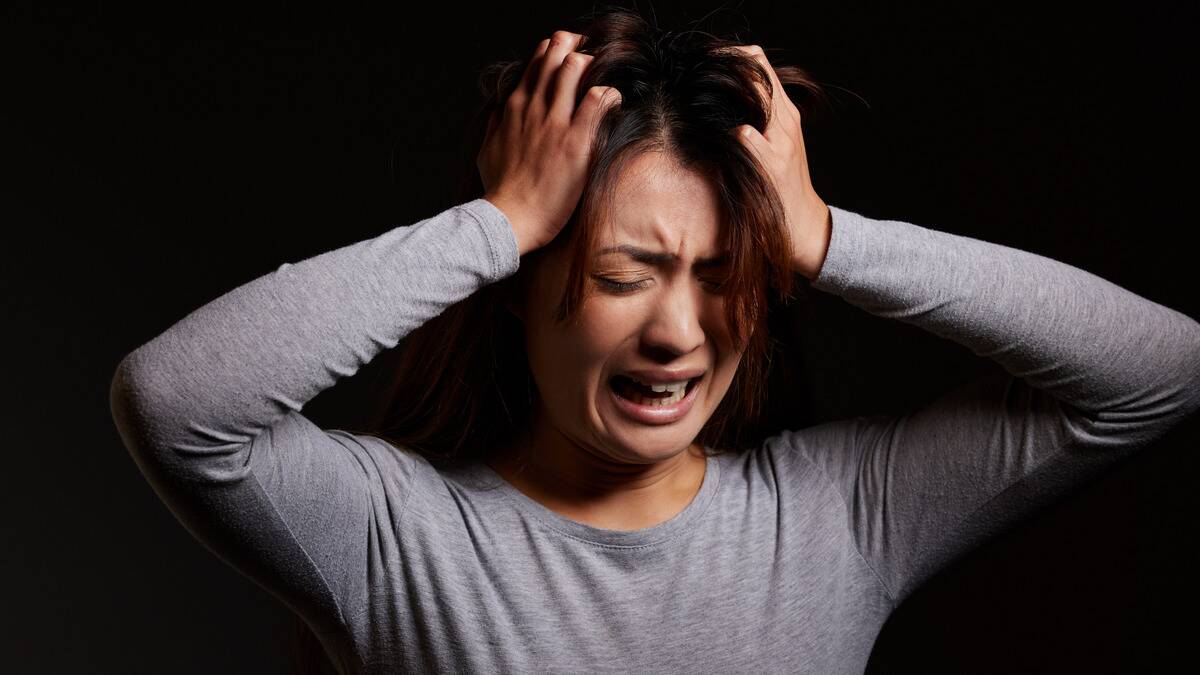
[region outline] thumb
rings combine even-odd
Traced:
[[[731,131],[743,146],[747,148],[758,160],[761,164],[765,155],[765,151],[768,145],[766,140],[758,130],[753,125],[747,124],[742,124],[732,128]]]
[[[586,120],[587,122],[589,136],[593,135],[600,122],[608,112],[621,104],[622,98],[620,92],[614,87],[597,85],[590,88],[577,109],[573,121]]]

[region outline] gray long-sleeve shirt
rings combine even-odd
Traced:
[[[112,380],[111,405],[123,441],[156,493],[203,544],[304,617],[344,672],[770,672],[859,673],[888,614],[927,578],[962,554],[1160,436],[1200,406],[1200,323],[1076,267],[1025,251],[894,220],[878,220],[832,206],[832,235],[824,266],[812,285],[871,313],[912,323],[998,362],[1006,372],[972,381],[917,409],[893,415],[865,416],[779,432],[750,453],[710,457],[701,490],[683,511],[657,526],[634,531],[604,530],[562,517],[509,485],[483,463],[444,471],[375,437],[318,428],[300,412],[305,403],[450,305],[519,269],[520,258],[511,225],[491,203],[479,198],[413,224],[276,269],[200,307],[123,359]]]

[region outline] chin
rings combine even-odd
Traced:
[[[685,433],[678,427],[653,429],[630,429],[617,438],[622,458],[641,463],[655,463],[670,459],[687,450],[695,440],[696,433]]]

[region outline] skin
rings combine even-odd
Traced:
[[[638,155],[617,182],[617,196],[598,249],[621,244],[678,255],[678,264],[657,266],[635,261],[625,253],[596,254],[588,271],[588,294],[575,323],[556,324],[551,314],[565,284],[570,251],[561,247],[548,251],[533,271],[525,294],[512,307],[525,324],[527,355],[540,396],[530,432],[517,446],[529,468],[516,473],[512,453],[494,461],[493,469],[535,499],[572,518],[612,529],[636,529],[663,521],[682,510],[700,488],[705,472],[705,460],[694,440],[727,391],[743,354],[734,347],[724,316],[725,298],[718,292],[719,270],[694,268],[695,259],[720,255],[718,195],[707,179],[678,165],[671,156],[656,152]],[[650,426],[624,415],[611,398],[609,380],[613,374],[635,367],[704,368],[692,409],[679,422]],[[616,290],[597,282],[596,277],[641,285],[635,290]]]
[[[758,160],[776,188],[784,207],[789,235],[792,243],[792,269],[810,280],[818,276],[826,256],[832,231],[832,212],[813,188],[803,137],[800,112],[788,95],[760,45],[734,47],[757,61],[767,73],[772,83],[772,94],[769,98],[765,89],[756,83],[761,99],[770,100],[771,112],[767,128],[761,133],[751,125],[740,125],[732,130],[740,141]]]
[[[540,394],[529,429],[509,447],[499,448],[488,464],[516,488],[554,511],[580,522],[609,529],[630,530],[653,526],[678,514],[695,496],[704,480],[706,462],[694,439],[728,389],[743,354],[733,348],[723,317],[723,297],[711,286],[712,272],[694,269],[696,258],[717,256],[718,210],[714,186],[667,155],[655,152],[638,156],[617,183],[617,199],[606,223],[600,248],[621,243],[678,256],[678,262],[655,268],[617,253],[591,259],[588,272],[589,292],[577,323],[556,325],[551,314],[566,278],[566,251],[550,248],[527,273],[528,282],[508,306],[524,323],[531,372]],[[575,107],[580,78],[593,57],[577,52],[582,35],[559,31],[539,44],[518,88],[492,117],[477,162],[487,199],[508,217],[521,255],[550,244],[561,230],[582,194],[595,126],[609,107],[620,104],[619,92],[607,87],[592,87]],[[759,46],[735,46],[760,63],[773,81],[772,97],[759,85],[760,95],[772,105],[771,120],[762,134],[747,124],[730,130],[752,152],[776,187],[785,208],[794,270],[813,280],[820,272],[831,235],[831,212],[812,188],[798,113]],[[648,366],[705,368],[693,408],[683,419],[668,425],[646,425],[624,416],[611,401],[607,380],[617,371]],[[621,282],[641,282],[636,290],[619,292],[597,282],[597,275]]]

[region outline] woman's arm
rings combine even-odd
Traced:
[[[387,563],[377,553],[396,546],[394,538],[421,461],[373,437],[319,429],[299,412],[305,403],[456,302],[518,270],[521,254],[549,243],[565,225],[583,190],[597,124],[618,98],[610,87],[591,86],[576,106],[583,70],[593,57],[573,51],[583,36],[560,30],[539,43],[519,85],[491,115],[477,163],[488,196],[452,208],[426,220],[277,269],[201,307],[128,356],[119,364],[111,385],[111,408],[126,446],[150,483],[184,525],[214,552],[282,599],[321,633],[339,633],[367,598],[366,582],[386,575],[367,566]]]
[[[381,440],[318,428],[300,413],[306,402],[373,359],[381,350],[395,346],[405,335],[477,289],[515,273],[520,260],[513,230],[502,213],[485,199],[476,199],[411,225],[276,269],[200,307],[121,360],[111,383],[111,409],[125,445],[151,485],[179,520],[213,552],[280,598],[323,633],[339,628],[365,595],[369,541],[392,536],[417,469],[417,456],[389,448]]]
[[[848,520],[864,558],[875,568],[897,605],[921,583],[952,560],[1167,432],[1200,406],[1200,324],[1184,314],[1141,297],[1087,271],[1033,253],[894,220],[877,220],[831,205],[832,228],[827,255],[812,287],[838,296],[874,315],[897,319],[952,340],[1001,365],[1008,374],[972,381],[919,409],[900,414],[842,420],[784,434],[786,441],[823,470],[845,500]]]

